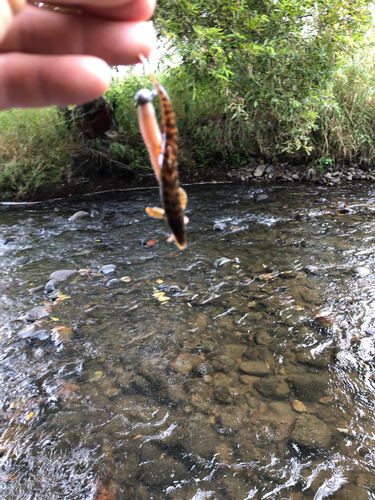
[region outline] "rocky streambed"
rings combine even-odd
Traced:
[[[7,500],[30,499],[183,499],[320,499],[375,498],[374,418],[375,290],[374,234],[375,188],[368,184],[336,187],[284,184],[247,186],[220,185],[188,187],[189,203],[188,249],[182,253],[165,241],[169,233],[163,222],[147,218],[143,207],[158,203],[158,190],[144,190],[25,206],[1,206],[0,331],[0,497]]]

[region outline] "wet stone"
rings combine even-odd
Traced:
[[[194,370],[195,371],[203,364],[203,360],[198,355],[189,353],[181,353],[176,359],[171,362],[171,367],[178,373],[188,373]]]
[[[256,343],[260,345],[264,345],[266,346],[272,344],[274,341],[274,339],[270,336],[268,332],[264,330],[260,330],[256,332],[255,337]]]
[[[109,288],[113,288],[113,287],[121,285],[123,283],[120,279],[116,278],[109,280],[106,284],[107,287]]]
[[[25,319],[29,322],[33,322],[45,317],[49,316],[53,306],[36,306],[27,312]]]
[[[312,354],[310,350],[305,350],[296,354],[297,360],[301,363],[309,364],[309,365],[322,368],[329,365],[331,362],[331,356],[330,352],[325,351],[320,353]]]
[[[213,264],[215,268],[220,267],[228,263],[233,261],[229,258],[223,257],[216,260],[215,260]]]
[[[269,378],[259,380],[255,385],[255,388],[264,396],[271,399],[280,400],[287,398],[290,394],[290,390],[288,385],[284,379],[279,377],[267,377]]]
[[[291,438],[297,445],[317,449],[321,448],[324,449],[328,449],[331,440],[332,434],[330,429],[323,421],[312,415],[304,414],[296,419],[296,423],[294,429],[291,434]]]
[[[257,196],[256,201],[257,202],[261,202],[266,200],[270,197],[269,196],[265,194],[261,194]]]
[[[328,388],[329,378],[328,374],[323,375],[313,374],[304,374],[302,375],[293,375],[288,377],[287,380],[292,383],[294,389],[298,398],[303,401],[313,402],[327,396]]]
[[[187,453],[190,453],[194,456],[198,456],[206,460],[211,460],[215,452],[215,449],[218,444],[218,435],[207,423],[207,416],[198,413],[190,417],[183,430],[183,434],[181,438],[180,444],[186,449]]]
[[[11,265],[14,266],[21,266],[27,264],[30,260],[30,258],[28,257],[19,257],[14,260]]]
[[[85,218],[90,216],[91,215],[87,212],[83,211],[79,211],[67,219],[70,221],[74,221]]]
[[[241,372],[245,373],[245,374],[258,376],[262,377],[270,375],[271,373],[270,367],[264,362],[262,361],[247,361],[249,362],[244,362],[240,364],[239,368]]]
[[[29,338],[27,339],[47,340],[50,336],[50,332],[44,329],[40,328],[39,329],[37,325],[33,324],[27,326],[21,330],[17,333],[18,337],[24,339]]]
[[[65,281],[74,275],[78,273],[78,271],[74,270],[59,270],[54,272],[48,277],[52,280],[63,281]]]
[[[14,282],[12,281],[8,281],[6,282],[0,282],[0,295],[2,295],[10,291],[16,287],[18,285]]]
[[[109,274],[115,271],[116,267],[115,265],[109,264],[110,265],[105,265],[100,268],[99,272],[105,275]]]
[[[51,293],[58,289],[59,283],[56,279],[50,279],[52,280],[48,281],[44,287],[45,292],[47,293]]]
[[[225,223],[216,223],[215,225],[214,223],[213,230],[216,231],[223,231],[227,228],[227,224]]]

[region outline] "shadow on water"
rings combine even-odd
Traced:
[[[157,190],[121,193],[21,207],[0,207],[1,250],[0,285],[1,300],[0,353],[0,495],[3,500],[105,499],[195,499],[375,499],[375,376],[374,365],[375,343],[375,187],[367,185],[326,188],[299,186],[250,187],[221,185],[188,187],[189,247],[182,253],[166,242],[167,229],[163,222],[147,218],[143,207],[159,203]],[[75,270],[66,280],[50,281],[50,274],[58,270]],[[74,221],[67,220],[77,211],[90,211],[92,216]],[[148,249],[139,242],[153,239],[159,242]]]

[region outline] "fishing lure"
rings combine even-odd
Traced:
[[[187,202],[186,192],[179,186],[178,165],[178,151],[177,138],[178,134],[174,112],[168,94],[151,72],[150,77],[155,85],[161,106],[162,124],[162,131],[160,132],[152,102],[155,94],[146,88],[138,91],[135,97],[137,104],[141,134],[148,150],[153,168],[160,187],[160,195],[163,208],[153,207],[147,207],[146,212],[151,216],[157,218],[165,218],[172,232],[167,241],[175,241],[179,249],[183,249],[187,246],[185,229],[188,219],[184,213]],[[141,60],[145,66],[145,57],[140,56]]]

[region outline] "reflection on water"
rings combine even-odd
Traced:
[[[37,499],[223,499],[375,499],[375,363],[375,261],[374,187],[367,185],[331,189],[301,186],[252,187],[215,185],[188,188],[189,248],[182,253],[166,241],[169,232],[163,222],[149,219],[143,208],[158,200],[157,190],[120,193],[37,205],[0,208],[1,243],[0,409],[0,495],[4,500]],[[59,270],[76,270],[66,281],[50,281],[50,274]],[[78,210],[92,212],[92,217],[67,221]],[[158,244],[147,248],[139,242],[157,239]],[[116,265],[115,271],[106,274],[103,265]],[[259,193],[269,197],[257,203]]]

